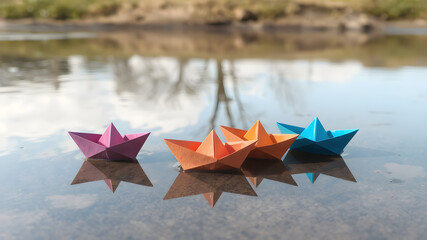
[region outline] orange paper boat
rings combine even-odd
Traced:
[[[250,158],[265,159],[281,159],[286,152],[296,139],[298,136],[298,134],[268,134],[262,125],[259,120],[248,130],[248,131],[229,127],[221,126],[220,127],[225,137],[228,142],[257,140],[255,147],[250,153],[248,157]]]
[[[222,143],[213,129],[203,142],[198,142],[179,140],[166,139],[164,140],[181,165],[184,170],[228,170],[240,168],[250,151],[254,148],[256,141],[243,141]]]

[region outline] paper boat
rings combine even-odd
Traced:
[[[164,200],[202,194],[211,207],[215,205],[223,192],[226,192],[251,196],[257,196],[257,195],[244,176],[241,171],[225,172],[203,172],[192,171],[188,172],[180,172],[164,198]]]
[[[336,130],[326,131],[322,125],[317,117],[316,117],[307,128],[303,128],[295,126],[283,124],[284,123],[276,123],[280,131],[285,134],[300,134],[299,136],[292,145],[289,149],[295,150],[317,154],[330,155],[340,155],[345,147],[353,137],[357,133],[358,129],[340,130]]]
[[[137,160],[129,161],[113,161],[94,159],[88,159],[84,161],[84,162],[79,171],[75,177],[71,185],[95,181],[104,180],[105,182],[112,192],[116,190],[121,181],[123,181],[140,185],[152,187],[153,186],[151,182],[145,173],[140,165]]]
[[[262,125],[259,120],[248,130],[249,131],[229,127],[221,126],[220,127],[227,141],[227,142],[240,141],[257,140],[255,147],[250,153],[248,157],[250,158],[267,159],[281,159],[286,152],[293,143],[297,138],[299,134],[268,134]]]
[[[222,143],[213,129],[203,142],[198,142],[179,140],[166,139],[164,140],[181,165],[184,170],[228,170],[240,168],[250,151],[254,148],[256,141],[245,141]]]
[[[321,155],[295,151],[290,150],[285,157],[284,162],[291,174],[300,174],[305,173],[311,182],[313,183],[316,181],[320,174],[322,174],[349,181],[356,182],[356,180],[342,157],[338,155],[334,156]]]
[[[68,132],[83,153],[87,158],[115,160],[126,159],[135,159],[141,148],[150,134],[149,132],[145,133],[141,133],[121,135],[120,134],[112,123],[111,123],[103,134],[80,133],[76,132]]]
[[[263,159],[261,162],[259,159],[255,159],[247,158],[243,164],[241,169],[244,175],[249,178],[249,179],[255,187],[258,187],[261,183],[263,179],[267,179],[292,185],[297,186],[297,184],[293,178],[290,171],[286,167],[284,163],[279,159]]]

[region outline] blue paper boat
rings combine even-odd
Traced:
[[[281,123],[277,123],[277,125],[282,134],[300,134],[298,138],[294,142],[290,149],[295,150],[312,153],[318,154],[329,155],[340,155],[345,147],[353,137],[357,133],[358,129],[340,130],[336,130],[326,131],[322,125],[317,117],[316,117],[307,128],[303,128],[295,126],[285,124]]]

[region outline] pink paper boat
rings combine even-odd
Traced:
[[[126,159],[135,159],[141,148],[151,132],[143,133],[129,134],[121,135],[111,122],[104,134],[96,134],[72,132],[68,132],[83,153],[87,158],[115,160]]]

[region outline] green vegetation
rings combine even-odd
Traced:
[[[0,0],[0,18],[14,19],[27,18],[34,18],[55,19],[60,20],[90,18],[100,16],[109,16],[117,14],[122,7],[126,4],[133,4],[132,8],[139,8],[145,11],[156,10],[168,8],[183,8],[190,5],[197,11],[197,18],[210,18],[210,15],[233,16],[233,10],[238,8],[248,10],[252,12],[262,19],[273,19],[285,17],[294,14],[300,14],[302,10],[307,9],[307,7],[319,6],[324,9],[328,9],[332,10],[323,14],[329,14],[336,13],[335,9],[337,5],[348,7],[366,13],[370,15],[388,20],[419,18],[427,18],[427,0],[309,0],[202,0]]]
[[[381,18],[387,20],[407,19],[422,18],[427,18],[427,0],[313,0],[311,1],[319,4],[332,3],[339,3],[365,13],[369,15]]]
[[[106,16],[115,14],[119,9],[122,3],[118,0],[25,0],[19,1],[11,1],[4,3],[0,3],[0,17],[9,19],[32,18],[41,18],[62,20],[71,19],[79,19],[90,16]]]
[[[427,0],[369,0],[369,4],[365,4],[361,9],[372,15],[383,18],[389,20],[393,20],[405,18],[409,18],[426,17],[427,9]]]

